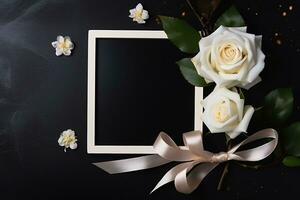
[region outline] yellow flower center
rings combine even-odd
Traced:
[[[226,102],[224,101],[221,102],[215,105],[213,113],[214,113],[214,117],[216,121],[221,122],[223,122],[227,120],[229,115],[228,113],[228,109],[226,105]]]
[[[222,123],[223,123],[229,119],[233,114],[236,114],[237,110],[236,104],[233,102],[229,100],[229,102],[228,102],[224,100],[215,105],[213,109],[213,115],[216,121]]]
[[[63,138],[63,143],[67,145],[72,144],[70,143],[76,142],[76,137],[73,135],[65,135]]]
[[[213,56],[210,52],[208,59],[208,61],[213,69],[218,73],[220,72],[228,74],[237,74],[241,70],[242,64],[247,58],[247,54],[244,52],[242,47],[238,45],[233,42],[228,41],[223,43],[216,49],[215,56]]]
[[[63,43],[59,43],[58,46],[60,49],[64,49],[68,47],[67,46],[66,42],[61,42]]]
[[[136,10],[135,14],[135,18],[142,18],[142,10]]]

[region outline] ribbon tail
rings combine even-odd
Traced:
[[[265,129],[260,131],[259,131],[252,135],[228,151],[229,157],[230,160],[249,161],[259,161],[266,158],[267,157],[274,151],[278,143],[278,134],[276,130],[272,129]],[[272,140],[264,144],[250,149],[239,151],[238,150],[240,147],[251,142],[256,141],[261,139],[265,139],[266,138],[271,138]]]
[[[183,170],[179,173],[178,174],[175,179],[175,186],[177,191],[182,193],[189,194],[193,192],[200,184],[204,178],[219,164],[217,163],[202,163],[204,164],[200,164],[194,168],[191,168],[194,166],[191,166]],[[191,171],[188,175],[186,174],[190,171]],[[199,163],[200,162],[193,164],[195,165]]]
[[[98,167],[110,174],[114,174],[142,170],[152,168],[166,164],[170,162],[172,162],[171,161],[164,159],[157,155],[146,155],[148,156],[143,156],[134,158],[109,161],[94,163],[93,164]]]
[[[179,164],[174,167],[167,172],[154,188],[150,193],[150,194],[152,193],[159,188],[168,183],[174,181],[175,178],[178,173],[186,168],[191,165],[192,162],[187,162],[189,163],[185,163]]]

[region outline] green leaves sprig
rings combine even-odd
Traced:
[[[286,127],[286,125],[291,116],[293,112],[294,98],[293,93],[291,88],[278,88],[268,93],[265,98],[263,107],[255,112],[254,118],[255,124],[261,121],[265,122],[265,126],[271,127],[275,127],[279,133],[282,149],[283,155],[279,155],[280,157],[284,156],[283,164],[289,167],[293,167],[300,166],[300,122],[296,122],[291,124]]]
[[[199,46],[198,44],[201,38],[200,33],[195,29],[183,20],[174,18],[172,17],[160,16],[163,26],[164,30],[167,35],[169,40],[184,53],[188,53],[193,54],[199,52]],[[196,69],[190,58],[185,58],[176,62],[179,67],[182,74],[185,79],[191,84],[198,87],[204,87],[208,84],[203,80],[205,79],[198,74]]]
[[[199,31],[194,28],[187,23],[183,20],[177,18],[165,16],[159,16],[164,30],[167,35],[169,40],[179,49],[184,53],[193,54],[193,55],[199,52],[199,42],[201,38]],[[191,84],[198,87],[204,87],[208,85],[204,79],[198,74],[196,69],[190,58],[185,58],[181,60],[176,62],[179,67],[182,74],[185,79]],[[240,14],[234,6],[231,6],[227,11],[223,13],[217,21],[215,25],[234,26],[240,26],[244,25],[244,21]],[[195,9],[200,8],[199,6]]]

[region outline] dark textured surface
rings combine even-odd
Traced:
[[[0,157],[0,199],[69,199],[77,197],[84,199],[92,197],[99,199],[213,199],[266,199],[271,197],[281,199],[298,195],[298,181],[300,177],[300,168],[289,169],[279,165],[265,170],[255,171],[232,165],[229,183],[229,191],[217,193],[216,188],[222,168],[218,168],[211,173],[192,195],[183,195],[176,192],[172,183],[149,196],[148,193],[170,166],[164,166],[156,169],[140,172],[116,175],[109,175],[93,166],[90,162],[118,158],[118,156],[86,155],[86,109],[87,75],[87,30],[92,29],[161,29],[153,16],[145,25],[133,24],[128,17],[128,10],[138,2],[131,0],[108,1],[92,0],[0,0],[0,126],[1,130],[0,139],[1,146]],[[248,96],[249,102],[257,105],[262,97],[271,89],[281,86],[292,86],[296,95],[296,108],[300,101],[299,70],[300,32],[298,26],[300,4],[296,5],[296,1],[245,1],[239,0],[237,4],[246,20],[250,32],[263,35],[263,49],[267,56],[266,67],[262,75],[264,81],[252,89]],[[196,22],[184,0],[153,1],[141,1],[152,16],[160,14],[178,16],[185,11],[187,19],[192,23]],[[71,57],[56,57],[50,44],[58,34],[70,35],[75,43],[76,47]],[[57,143],[60,132],[69,128],[75,130],[79,139],[79,149],[64,153]],[[294,119],[300,119],[298,108]],[[290,4],[294,5],[292,11],[287,10]],[[287,12],[287,16],[282,16],[283,11]]]

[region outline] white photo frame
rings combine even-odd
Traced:
[[[87,152],[90,154],[155,154],[152,146],[138,145],[95,145],[95,114],[96,82],[96,42],[97,38],[124,38],[163,39],[167,39],[167,36],[164,31],[150,30],[96,30],[90,30],[88,36],[88,77],[87,110]],[[203,87],[195,87],[194,122],[194,129],[202,131],[202,123],[201,119],[202,111],[201,101],[203,98]]]

